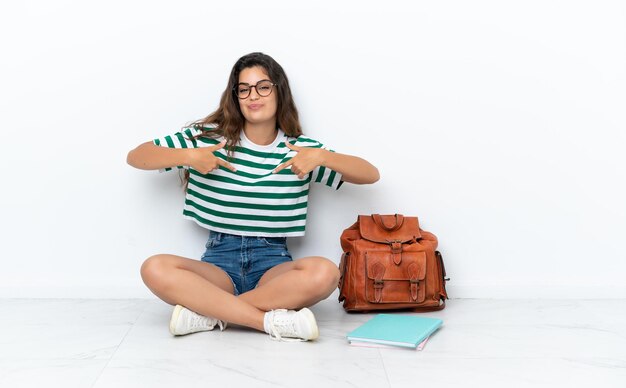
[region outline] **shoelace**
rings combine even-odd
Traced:
[[[272,314],[269,321],[270,331],[269,335],[272,340],[287,342],[304,342],[305,340],[301,338],[283,338],[280,333],[286,334],[297,335],[295,327],[295,321],[293,318],[286,316],[282,317],[279,315],[277,319],[275,313],[276,311],[283,312],[288,310],[272,310],[270,313]]]
[[[193,330],[200,329],[204,329],[208,326],[210,326],[209,323],[209,318],[194,313],[188,315],[188,324],[190,329]]]
[[[189,311],[187,318],[187,322],[189,326],[190,330],[202,329],[203,330],[207,328],[207,327],[214,328],[216,324],[217,324],[222,332],[228,324],[218,319],[208,317]]]

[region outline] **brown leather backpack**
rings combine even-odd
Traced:
[[[344,231],[341,236],[341,245],[344,251],[340,264],[339,302],[343,302],[344,309],[349,312],[367,312],[373,310],[412,309],[416,311],[428,311],[444,309],[447,296],[445,284],[447,280],[442,255],[436,250],[438,243],[436,236],[420,229],[417,217],[405,217],[399,214],[391,215],[359,215],[357,222]]]

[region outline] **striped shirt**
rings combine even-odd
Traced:
[[[227,158],[226,147],[213,152],[216,157],[227,161],[238,170],[233,172],[221,166],[207,174],[202,174],[190,167],[178,166],[189,170],[189,180],[183,212],[185,217],[210,230],[238,235],[272,237],[303,236],[305,233],[309,188],[311,182],[319,183],[337,189],[341,186],[342,178],[340,173],[321,166],[316,167],[306,178],[300,179],[288,167],[275,174],[271,172],[282,163],[291,159],[296,153],[285,146],[285,141],[300,147],[322,148],[333,152],[321,143],[306,136],[295,138],[288,137],[280,128],[276,139],[270,145],[258,145],[251,142],[241,131],[241,138],[230,159]],[[172,148],[194,148],[211,146],[220,143],[224,138],[193,137],[201,133],[200,129],[186,128],[180,132],[153,140],[155,145]],[[159,171],[167,171],[173,168],[167,168]]]

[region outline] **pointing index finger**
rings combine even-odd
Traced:
[[[285,142],[285,145],[290,149],[297,152],[301,150],[301,147],[297,146],[294,145],[289,142]]]
[[[226,145],[226,141],[224,139],[223,141],[215,145],[209,147],[209,148],[211,151],[215,151],[220,149],[224,147]]]
[[[291,165],[293,163],[293,159],[290,159],[290,160],[284,163],[283,163],[276,168],[272,173],[275,174],[287,167]]]
[[[233,172],[236,172],[236,168],[229,163],[221,159],[217,159],[217,164],[226,168]]]

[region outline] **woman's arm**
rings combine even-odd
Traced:
[[[380,176],[377,168],[367,161],[359,157],[333,152],[326,150],[319,150],[323,152],[322,161],[321,165],[342,174],[342,179],[343,181],[355,184],[369,184],[374,183],[379,180]]]
[[[141,144],[137,147],[129,152],[127,158],[127,163],[136,168],[146,170],[155,170],[178,166],[185,166],[189,165],[187,149],[180,149],[156,146],[151,142],[147,142]]]
[[[302,179],[310,172],[318,166],[323,166],[340,173],[343,181],[356,184],[370,184],[378,181],[379,177],[378,169],[364,159],[354,156],[332,152],[324,149],[295,146],[286,141],[286,147],[298,153],[293,158],[277,167],[273,172],[276,173],[290,165],[292,172]]]
[[[168,168],[178,166],[188,166],[193,168],[204,175],[221,165],[235,172],[235,168],[229,163],[217,157],[212,153],[224,147],[225,141],[216,145],[207,147],[180,149],[156,146],[151,142],[146,142],[141,144],[137,147],[129,152],[127,158],[127,163],[136,168],[146,170],[154,170]]]

